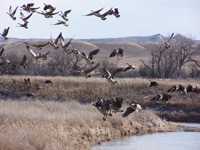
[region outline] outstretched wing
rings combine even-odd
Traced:
[[[162,41],[164,44],[165,42],[165,41],[160,34],[159,37]]]
[[[19,64],[20,66],[24,66],[27,60],[27,58],[25,54],[22,60]]]
[[[9,14],[12,14],[12,6],[10,6],[9,9]]]
[[[117,69],[112,71],[111,75],[111,79],[112,77],[113,79],[116,74],[124,71],[124,68],[119,68]]]
[[[21,19],[24,19],[25,17],[23,13],[21,12],[20,11]]]
[[[27,45],[26,47],[33,57],[34,57],[38,56],[29,48],[31,47]]]
[[[74,39],[72,38],[63,46],[66,48],[70,45],[72,40]]]
[[[91,68],[88,68],[90,69],[83,71],[86,73],[90,73],[91,72],[99,66],[99,64],[97,64],[97,65]]]
[[[12,13],[13,17],[14,16],[18,8],[18,5]]]
[[[168,43],[170,41],[174,34],[173,32],[168,40]]]
[[[2,56],[4,52],[4,48],[2,46],[0,53],[0,58]]]
[[[118,54],[123,55],[123,49],[121,48],[118,49]]]
[[[98,49],[91,51],[89,54],[89,59],[92,60],[93,59],[93,55],[96,55],[99,51],[99,49]]]
[[[113,51],[110,55],[109,57],[114,57],[116,55],[117,51],[118,50],[113,50]]]
[[[59,39],[62,35],[62,32],[60,32],[60,33],[56,39],[55,40],[54,42],[56,45]]]
[[[134,108],[128,107],[125,112],[125,113],[121,116],[126,117],[130,114],[136,110],[132,109]]]
[[[84,52],[81,52],[82,56],[86,58],[89,56]]]
[[[109,78],[111,75],[111,74],[108,70],[104,69],[103,70],[108,76]]]

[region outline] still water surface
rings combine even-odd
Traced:
[[[188,132],[180,131],[178,132],[158,133],[153,134],[149,134],[140,136],[136,136],[128,137],[118,140],[114,140],[109,142],[101,143],[103,144],[90,148],[93,150],[200,150],[200,132]],[[200,128],[200,124],[183,124],[191,128]]]

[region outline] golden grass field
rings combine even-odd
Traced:
[[[0,76],[0,94],[1,98],[0,103],[0,149],[12,150],[21,149],[74,149],[89,149],[89,147],[105,141],[120,137],[120,136],[135,135],[158,132],[174,131],[178,128],[168,122],[164,119],[161,119],[158,115],[166,117],[167,116],[172,119],[178,116],[187,118],[193,116],[199,117],[198,111],[200,107],[200,95],[191,93],[187,95],[181,95],[174,93],[168,103],[164,104],[156,104],[150,101],[151,96],[159,92],[165,91],[173,85],[181,83],[185,86],[189,84],[195,85],[200,81],[196,80],[157,80],[160,86],[151,88],[148,87],[149,80],[137,78],[131,79],[125,79],[115,78],[118,82],[117,85],[111,86],[104,78],[92,78],[88,79],[76,77],[52,77],[30,76]],[[106,121],[103,121],[102,116],[92,104],[100,98],[109,99],[116,96],[125,98],[122,108],[124,111],[127,106],[126,102],[132,102],[139,103],[143,109],[141,112],[135,112],[131,114],[126,118],[122,118],[120,113],[113,114],[113,116],[109,116]],[[174,110],[165,115],[152,109],[157,106],[164,106],[166,110],[173,108],[179,108],[180,110]],[[31,87],[24,86],[24,78],[30,78],[31,82]],[[45,79],[51,79],[54,84],[45,84]],[[30,98],[26,96],[26,93],[33,93],[34,97]],[[41,90],[36,90],[36,86],[41,86]]]

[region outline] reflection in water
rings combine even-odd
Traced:
[[[175,132],[161,133],[151,134],[139,136],[135,136],[124,138],[120,140],[115,140],[110,142],[106,142],[98,146],[92,148],[92,150],[159,150],[163,149],[170,150],[200,150],[200,132],[186,132],[180,131],[182,132]],[[193,126],[191,123],[190,126]]]

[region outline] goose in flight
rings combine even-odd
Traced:
[[[113,50],[109,57],[115,57],[115,56],[119,57],[123,57],[123,49],[119,48],[118,50],[114,49],[116,50]]]
[[[9,12],[6,13],[14,20],[16,20],[16,17],[13,15],[15,15],[18,8],[18,6],[16,7],[14,11],[12,11],[12,6],[9,7]]]
[[[50,11],[43,12],[43,11],[41,12],[37,12],[37,13],[42,15],[46,18],[54,18],[52,17],[60,12],[58,12],[54,13],[54,10],[50,10]]]
[[[74,49],[69,52],[67,53],[69,54],[73,53],[74,55],[78,55],[82,56],[81,52],[79,50],[75,49]]]
[[[34,3],[27,3],[29,4],[25,4],[20,7],[21,8],[25,11],[30,12],[37,12],[35,11],[41,7],[35,7],[37,8],[32,7],[34,6]]]
[[[24,15],[21,11],[20,13],[21,17],[20,17],[23,21],[28,23],[28,21],[27,21],[32,15],[32,13],[26,17]]]
[[[67,27],[70,26],[65,22],[66,21],[58,20],[58,22],[52,25],[63,25]]]
[[[41,54],[41,53],[38,54],[34,53],[32,49],[29,48],[31,47],[27,45],[26,47],[27,49],[31,54],[36,61],[36,62],[40,62],[39,59],[43,58],[43,60],[46,60],[47,58],[48,53],[49,55],[49,51],[46,53]]]
[[[117,98],[112,98],[111,100],[105,101],[109,104],[110,110],[111,111],[112,111],[116,113],[118,112],[122,112],[124,111],[119,109],[123,106],[122,105],[124,99],[120,97],[115,97]]]
[[[55,40],[53,38],[51,34],[50,40],[51,40],[50,44],[56,49],[59,48],[57,44],[60,37],[61,37],[62,33],[60,33]]]
[[[52,11],[53,11],[57,8],[55,7],[54,7],[50,4],[46,4],[44,3],[45,6],[44,6],[43,10],[47,11],[48,9]]]
[[[117,83],[118,82],[114,80],[114,76],[118,73],[122,72],[124,68],[118,68],[120,69],[113,70],[111,74],[108,70],[104,69],[103,71],[107,74],[106,77],[107,81],[112,84],[112,85]]]
[[[18,23],[20,25],[16,27],[22,27],[26,29],[28,29],[28,25],[27,27],[28,23],[29,22],[24,22],[24,24]]]
[[[71,9],[66,11],[63,13],[61,10],[61,14],[58,14],[66,21],[68,21],[67,15],[71,12]]]
[[[100,19],[102,20],[106,20],[107,19],[106,16],[111,15],[112,15],[113,11],[112,8],[110,9],[104,13],[97,16],[98,17],[102,18]]]
[[[157,101],[162,100],[166,102],[170,99],[172,98],[172,96],[166,93],[162,93],[161,95],[160,93],[150,99],[153,101]]]
[[[80,69],[74,73],[80,75],[86,78],[90,78],[91,76],[89,73],[96,69],[99,65],[100,64],[96,64],[95,66],[90,68],[86,70],[82,70]]]
[[[84,58],[88,64],[94,64],[94,61],[92,61],[94,55],[96,55],[99,51],[99,49],[95,49],[97,50],[94,50],[88,53],[90,54],[88,55],[84,52],[81,53]]]
[[[169,39],[167,40],[169,41],[165,41],[161,35],[159,35],[159,37],[162,41],[164,43],[164,47],[167,49],[170,48],[171,45],[169,43],[174,34],[175,33],[172,33]]]
[[[100,16],[100,11],[101,11],[105,8],[101,8],[101,9],[95,11],[91,10],[91,13],[84,15],[86,16],[90,16],[94,15],[98,17]]]
[[[38,50],[42,50],[41,49],[51,43],[48,42],[43,44],[35,44],[37,43],[33,44],[30,44],[26,42],[25,43],[25,44],[30,45],[37,48]]]
[[[105,122],[108,115],[111,116],[113,115],[110,113],[110,109],[109,104],[102,99],[99,100],[95,103],[92,105],[96,107],[101,114],[103,114],[103,119]]]
[[[122,117],[126,117],[131,114],[131,113],[135,111],[138,112],[142,110],[142,108],[139,104],[131,103],[130,104],[129,108],[128,106],[124,114],[122,114]]]
[[[61,46],[65,52],[68,52],[70,50],[68,48],[71,43],[73,39],[72,37],[66,44],[64,41],[64,37],[63,39],[62,33],[60,37]]]
[[[19,64],[20,66],[25,68],[25,64],[27,60],[27,56],[25,55],[24,55],[22,60]]]
[[[8,29],[5,28],[2,34],[0,33],[1,36],[5,38],[4,39],[8,40],[6,39],[8,39],[7,36],[7,35],[9,31],[10,27],[6,28]]]

